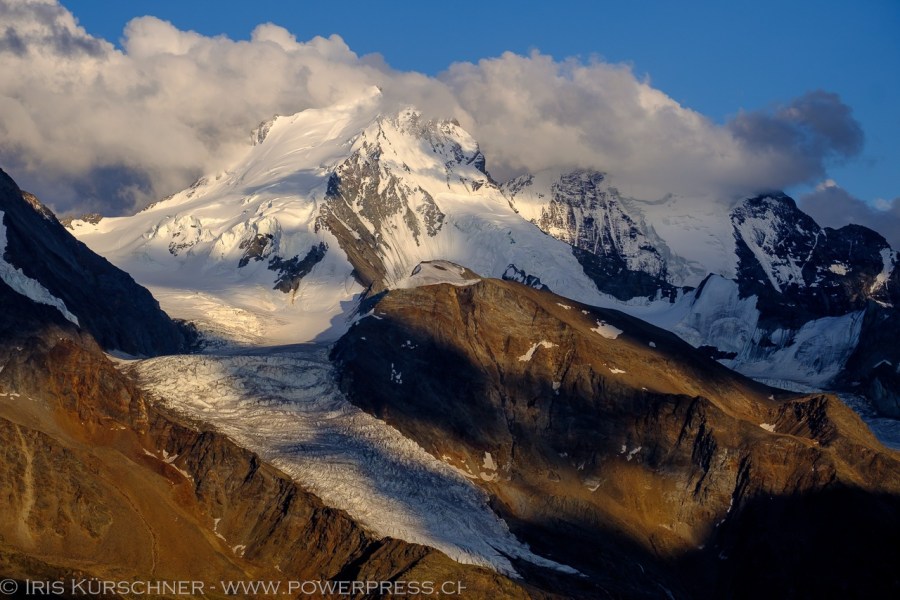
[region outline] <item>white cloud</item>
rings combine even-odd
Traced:
[[[71,14],[52,0],[0,0],[0,21],[6,25],[6,35],[0,38],[0,163],[25,186],[62,211],[97,209],[107,213],[123,212],[182,188],[202,173],[223,169],[247,143],[249,131],[263,119],[347,100],[378,84],[383,89],[386,110],[411,103],[433,116],[457,118],[480,141],[492,172],[500,178],[528,170],[558,167],[590,167],[608,171],[624,192],[650,199],[670,192],[728,197],[781,187],[822,176],[826,160],[854,155],[862,141],[850,111],[835,96],[817,92],[770,111],[742,114],[726,127],[680,105],[623,66],[600,62],[558,61],[537,52],[525,57],[509,53],[473,64],[455,64],[437,78],[392,70],[378,54],[358,58],[338,35],[302,42],[277,24],[258,25],[248,42],[178,30],[171,24],[149,16],[135,19],[125,28],[122,51],[85,33]]]

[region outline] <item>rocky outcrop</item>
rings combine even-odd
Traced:
[[[493,496],[496,508],[537,551],[582,570],[596,587],[629,597],[664,587],[675,595],[754,597],[735,583],[757,576],[780,595],[813,596],[812,590],[850,587],[861,594],[883,592],[900,584],[891,567],[899,552],[884,541],[900,532],[900,461],[880,445],[853,412],[833,396],[788,394],[760,386],[718,365],[672,335],[620,313],[593,308],[510,282],[484,280],[465,287],[441,285],[389,292],[374,305],[373,316],[358,323],[333,350],[344,388],[356,404],[389,422],[433,454],[465,471]],[[813,574],[808,567],[820,560],[829,565],[847,559],[847,569]],[[783,533],[773,524],[808,507],[815,511],[786,525]],[[782,542],[795,551],[757,555],[759,548],[779,547]],[[816,543],[789,542],[781,536],[811,534]],[[882,524],[890,534],[866,538]],[[859,529],[834,525],[845,518]]]
[[[312,246],[302,259],[297,255],[287,260],[277,256],[270,259],[269,269],[278,273],[274,288],[286,293],[296,293],[302,279],[323,259],[328,248],[327,243],[321,242],[314,246]]]
[[[485,158],[478,148],[464,148],[461,142],[471,142],[458,124],[450,121],[428,120],[415,110],[407,109],[392,117],[378,117],[356,142],[354,152],[337,167],[329,179],[319,222],[335,235],[354,268],[354,272],[359,282],[377,292],[405,276],[419,260],[413,259],[417,249],[440,232],[447,216],[437,204],[431,191],[427,189],[428,178],[438,177],[446,181],[447,189],[453,184],[474,191],[485,185],[494,185],[485,169]],[[414,159],[424,163],[414,170],[404,161]],[[406,146],[416,148],[418,155],[410,154]]]
[[[644,223],[638,221],[626,211],[616,189],[607,186],[604,173],[587,170],[578,170],[562,174],[550,185],[549,196],[529,189],[535,179],[530,175],[519,177],[505,184],[503,188],[512,205],[542,230],[572,246],[573,252],[587,275],[600,290],[622,300],[627,300],[635,297],[674,296],[676,289],[669,281],[669,251],[664,242]]]
[[[154,355],[184,351],[194,343],[192,331],[169,319],[146,289],[136,284],[131,277],[88,249],[84,244],[76,240],[37,199],[22,192],[4,172],[0,171],[0,210],[6,233],[6,246],[2,259],[29,279],[37,282],[54,298],[58,299],[84,330],[90,333],[104,348],[120,350],[135,355]]]

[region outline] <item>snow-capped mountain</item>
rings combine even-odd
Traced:
[[[519,214],[552,236],[568,243],[587,274],[601,290],[624,301],[638,296],[674,295],[675,285],[682,285],[691,276],[686,261],[674,255],[666,244],[646,222],[640,212],[627,207],[615,188],[606,184],[606,177],[600,172],[579,170],[558,175],[546,172],[535,175],[523,175],[504,184],[503,191]]]
[[[841,371],[868,336],[862,313],[873,302],[876,311],[892,311],[899,288],[896,253],[876,234],[862,227],[821,228],[785,195],[771,194],[732,203],[674,196],[651,202],[622,196],[608,175],[588,170],[527,174],[499,186],[490,176],[478,143],[455,122],[427,119],[413,108],[382,115],[377,92],[345,106],[311,110],[267,121],[253,135],[254,144],[237,163],[130,217],[72,221],[74,234],[151,289],[169,313],[197,322],[209,337],[254,344],[337,339],[346,329],[362,295],[400,286],[422,261],[449,260],[482,276],[512,279],[590,304],[618,308],[675,332],[732,368],[789,387],[824,387],[838,380],[893,393],[884,376],[876,383],[870,372],[882,361],[898,364],[889,347],[852,363],[862,365],[852,375]]]
[[[392,580],[401,574],[415,581],[452,580],[478,597],[509,599],[529,597],[532,585],[518,575],[519,562],[575,579],[572,570],[532,553],[489,507],[487,495],[459,473],[428,454],[393,429],[349,404],[337,389],[324,347],[275,355],[218,357],[181,354],[156,360],[104,354],[104,348],[136,353],[186,352],[177,335],[181,331],[130,278],[75,240],[47,209],[0,171],[0,464],[0,538],[3,542],[0,576],[4,581],[73,581],[74,595],[93,597],[113,594],[80,586],[118,576],[129,581],[271,581],[276,587],[289,581]],[[236,588],[221,595],[258,598],[262,594]]]
[[[376,97],[348,105],[277,118],[263,126],[245,157],[226,171],[200,180],[195,185],[130,217],[101,219],[97,224],[77,219],[70,224],[76,236],[149,287],[167,310],[233,341],[278,343],[337,338],[347,327],[345,316],[363,291],[397,286],[422,261],[445,258],[487,276],[535,276],[552,289],[583,301],[595,300],[598,293],[565,242],[554,239],[520,217],[485,171],[484,158],[474,140],[454,122],[427,120],[411,108],[389,117],[379,115]]]
[[[821,387],[833,383],[851,357],[872,335],[863,325],[865,308],[880,315],[891,314],[898,301],[898,255],[879,234],[863,227],[822,228],[782,193],[744,199],[731,206],[708,199],[664,198],[652,203],[623,197],[602,172],[576,171],[567,173],[549,172],[519,177],[502,187],[514,208],[548,234],[567,242],[600,291],[627,302],[623,309],[673,331],[697,347],[703,347],[726,364],[752,376],[790,387]],[[883,397],[889,387],[872,379],[870,371],[879,360],[898,365],[892,345],[878,344],[879,350],[867,353],[867,367],[841,376],[845,384],[876,388]],[[657,300],[664,296],[673,299],[669,306]]]
[[[346,121],[364,125],[355,136],[304,149],[305,159],[336,157],[324,166],[295,169],[291,153],[308,127],[344,127],[334,110],[330,125],[306,113],[262,127],[240,170],[207,180],[131,218],[72,224],[166,293],[175,309],[193,310],[203,325],[258,346],[307,338],[312,330],[289,330],[330,314],[321,301],[335,298],[334,329],[347,329],[346,312],[357,311],[351,327],[333,347],[257,348],[139,360],[106,357],[81,324],[100,314],[120,339],[141,331],[102,296],[103,281],[81,270],[83,264],[117,280],[125,276],[73,241],[50,213],[19,193],[5,214],[0,357],[0,438],[11,451],[0,464],[0,479],[11,492],[0,498],[0,529],[16,565],[14,578],[117,572],[139,580],[192,576],[332,581],[397,578],[462,581],[474,598],[721,597],[738,581],[753,581],[752,596],[771,590],[828,592],[849,579],[844,571],[820,565],[843,564],[868,596],[895,580],[899,463],[834,395],[785,393],[745,379],[670,333],[631,316],[591,304],[612,303],[665,323],[696,346],[706,339],[729,340],[749,322],[754,330],[740,351],[759,346],[759,297],[741,295],[739,280],[709,274],[696,289],[635,299],[628,305],[601,291],[572,246],[521,217],[486,174],[476,145],[451,122],[425,121],[414,111],[362,119],[359,107],[346,107]],[[660,282],[671,272],[643,273],[645,265],[680,264],[676,250],[651,252],[647,222],[633,216],[617,238],[601,228],[589,236],[604,253],[640,251],[646,260],[621,265]],[[829,321],[843,314],[805,322],[814,352],[794,353],[822,375],[823,337],[845,345],[847,336]],[[464,257],[473,269],[445,260],[410,262],[441,253]],[[249,336],[239,310],[258,318],[260,336]],[[33,231],[52,237],[37,246],[25,244]],[[36,247],[27,263],[7,251]],[[131,282],[130,294],[138,301],[149,296]],[[48,491],[54,502],[36,501],[35,489]],[[589,298],[579,303],[547,289]],[[528,285],[483,276],[501,274]],[[796,540],[816,539],[797,551]]]

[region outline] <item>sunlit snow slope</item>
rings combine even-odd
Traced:
[[[366,286],[392,287],[407,278],[418,262],[435,259],[451,260],[482,275],[500,277],[511,267],[539,277],[556,291],[584,301],[595,301],[598,290],[582,272],[568,245],[547,235],[517,215],[484,170],[484,160],[475,141],[454,122],[426,120],[410,108],[388,118],[378,114],[378,93],[355,103],[323,110],[309,110],[262,125],[245,157],[223,173],[205,177],[189,188],[130,217],[103,219],[95,224],[77,219],[71,226],[76,236],[150,289],[171,315],[196,321],[208,335],[246,344],[279,343],[336,339],[345,329],[353,302]],[[354,252],[355,265],[374,265],[354,271],[346,253]]]

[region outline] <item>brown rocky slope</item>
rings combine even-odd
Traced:
[[[487,570],[459,564],[432,549],[392,539],[376,539],[340,511],[329,508],[285,475],[201,424],[180,422],[150,404],[132,382],[120,373],[90,336],[64,320],[54,308],[34,303],[0,283],[0,424],[0,576],[21,580],[95,577],[111,580],[185,580],[205,582],[206,597],[224,596],[219,581],[352,580],[463,581],[470,598],[540,598],[552,596]]]
[[[856,415],[832,395],[793,395],[756,384],[707,359],[674,336],[621,313],[584,306],[546,292],[499,280],[482,280],[467,286],[439,285],[391,291],[372,300],[373,317],[363,319],[338,344],[333,353],[351,401],[393,425],[433,454],[470,473],[494,498],[496,509],[540,552],[580,569],[593,585],[589,594],[629,597],[645,593],[701,597],[823,597],[837,592],[852,598],[900,592],[900,577],[895,568],[900,552],[893,542],[900,534],[900,459],[879,444]]]

